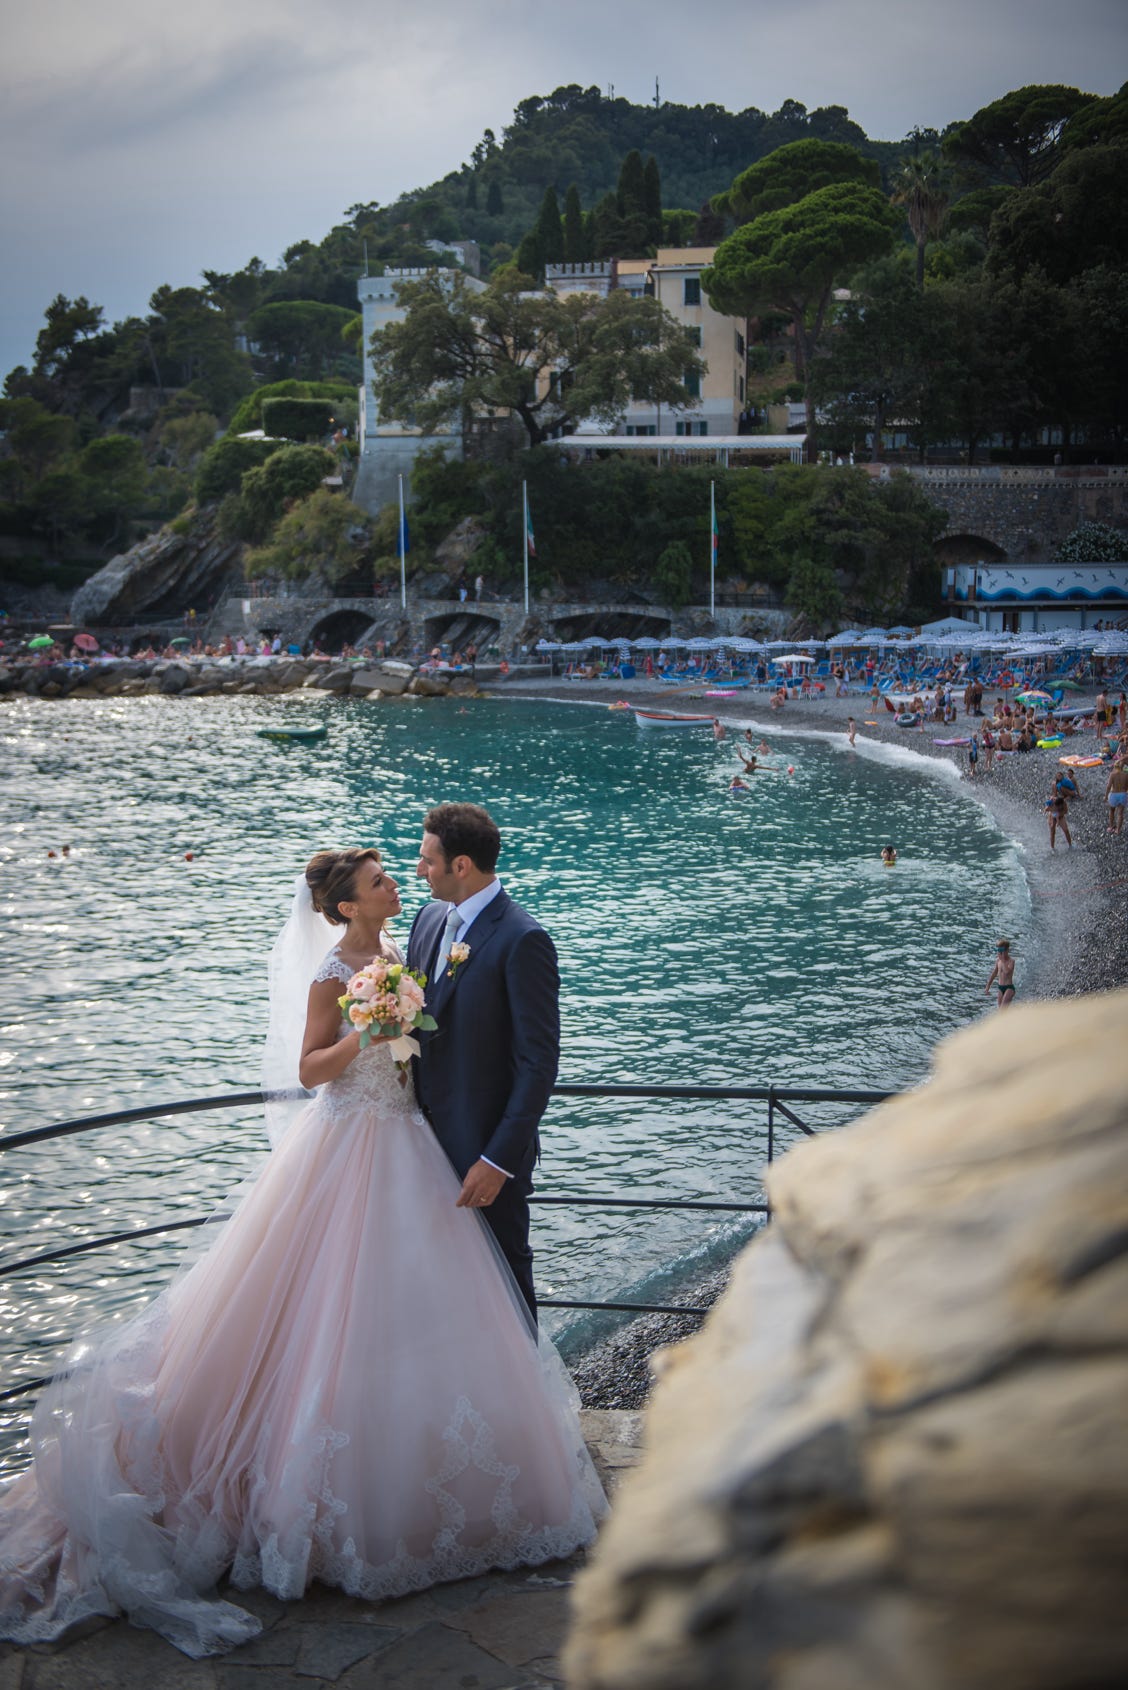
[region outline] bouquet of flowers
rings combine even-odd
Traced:
[[[424,987],[427,975],[378,955],[350,979],[346,992],[338,1000],[344,1015],[360,1033],[360,1048],[364,1048],[378,1036],[390,1038],[389,1048],[400,1071],[401,1084],[405,1084],[408,1059],[419,1054],[419,1042],[408,1036],[408,1029],[433,1030],[438,1026],[433,1017],[425,1013]]]

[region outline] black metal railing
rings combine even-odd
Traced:
[[[767,1103],[767,1163],[772,1164],[776,1151],[776,1118],[778,1114],[808,1137],[818,1133],[791,1108],[792,1103],[850,1103],[873,1105],[894,1094],[888,1091],[780,1086],[767,1087],[559,1082],[553,1096],[661,1100]],[[0,1138],[0,1152],[8,1152],[49,1140],[128,1123],[185,1114],[258,1105],[265,1100],[261,1090],[245,1091],[146,1105],[63,1121]],[[653,1210],[771,1215],[769,1203],[663,1198],[591,1197],[567,1194],[534,1194],[529,1200],[534,1205],[617,1210]],[[65,1259],[167,1233],[194,1229],[223,1217],[215,1212],[99,1236],[12,1261],[0,1261],[0,1278]],[[648,1313],[689,1317],[704,1316],[706,1308],[683,1305],[539,1298],[541,1307],[605,1312]],[[39,1377],[0,1392],[0,1405],[35,1391],[49,1382]]]

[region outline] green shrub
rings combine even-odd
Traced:
[[[355,427],[356,388],[348,383],[337,381],[315,381],[289,379],[262,385],[242,400],[232,417],[227,433],[229,438],[263,427],[262,407],[271,398],[315,398],[329,401],[338,422]]]
[[[319,440],[330,433],[334,422],[334,408],[331,401],[318,398],[293,398],[275,397],[263,401],[262,409],[262,424],[265,434],[269,437],[301,441]]]
[[[199,504],[216,504],[223,500],[226,494],[239,492],[243,474],[266,461],[278,448],[276,442],[235,438],[228,436],[207,449],[201,457],[195,483],[195,496]]]
[[[1128,563],[1128,532],[1097,521],[1087,521],[1082,523],[1068,535],[1056,553],[1056,561],[1067,563]]]

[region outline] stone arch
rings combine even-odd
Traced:
[[[1005,549],[996,542],[979,535],[967,533],[946,533],[934,542],[935,560],[942,566],[973,566],[977,563],[995,563],[1009,560]]]
[[[347,641],[354,644],[360,641],[372,624],[373,618],[371,609],[363,610],[341,607],[318,619],[309,630],[308,639],[318,641],[327,649],[338,648]]]

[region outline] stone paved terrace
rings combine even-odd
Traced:
[[[23,1649],[0,1643],[0,1690],[314,1690],[320,1685],[346,1690],[544,1690],[564,1683],[559,1663],[573,1574],[584,1558],[582,1553],[562,1562],[440,1586],[419,1594],[374,1606],[316,1585],[302,1602],[284,1603],[260,1591],[233,1593],[235,1600],[258,1615],[264,1628],[260,1636],[231,1654],[193,1662],[151,1632],[134,1629],[125,1621],[93,1621],[61,1645]],[[617,1476],[640,1458],[642,1415],[611,1410],[582,1412],[584,1433],[607,1491],[613,1495]]]

